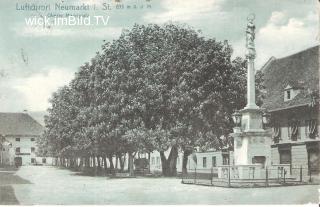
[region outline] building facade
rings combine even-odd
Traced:
[[[224,150],[220,151],[209,150],[203,152],[199,151],[192,154],[188,156],[187,165],[187,170],[194,171],[192,170],[197,170],[197,172],[202,172],[206,173],[211,171],[212,168],[217,168],[215,167],[231,165],[233,164],[233,151]],[[155,151],[150,154],[150,172],[153,173],[157,173],[157,172],[161,173],[162,170],[161,165],[161,160],[159,151]],[[178,153],[176,168],[177,166],[177,172],[180,173],[182,172],[183,153],[182,152]],[[170,152],[168,149],[165,153],[166,157],[168,157]]]
[[[0,165],[14,165],[19,166],[23,165],[36,164],[36,142],[37,138],[41,135],[43,131],[43,127],[29,115],[26,113],[0,113],[0,133],[4,140],[3,144],[1,148],[1,154]]]
[[[271,58],[262,69],[266,90],[266,97],[264,101],[263,107],[267,109],[271,112],[271,127],[273,132],[271,150],[272,164],[290,164],[292,173],[295,174],[294,169],[300,168],[307,169],[310,174],[319,174],[320,164],[320,142],[319,133],[320,129],[319,122],[319,46],[316,46],[281,59]]]

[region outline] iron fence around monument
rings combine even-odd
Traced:
[[[236,166],[227,166],[225,167],[214,167],[210,169],[188,169],[187,173],[183,173],[181,176],[182,182],[184,184],[191,184],[211,186],[232,187],[267,187],[271,186],[294,185],[298,185],[314,183],[319,183],[319,175],[311,173],[313,169],[310,170],[308,167],[298,166],[290,166],[289,169],[284,167],[264,168],[260,171],[260,177],[254,177],[255,173],[252,171],[255,169],[251,168],[248,172],[249,178],[244,179],[240,179],[236,172]]]

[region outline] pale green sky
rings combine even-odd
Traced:
[[[118,10],[114,8],[114,0],[64,0],[64,5],[72,5],[82,3],[96,5],[96,10],[89,12],[90,16],[99,15],[109,16],[109,24],[105,26],[53,26],[49,29],[41,27],[30,27],[25,24],[25,18],[39,13],[31,11],[16,11],[16,4],[22,5],[26,3],[50,4],[53,9],[55,3],[61,3],[63,0],[0,0],[0,52],[1,70],[5,75],[0,82],[0,99],[1,111],[21,111],[25,109],[32,111],[44,111],[48,106],[48,99],[51,93],[72,79],[74,73],[80,65],[90,60],[100,48],[103,39],[109,41],[118,37],[123,28],[131,28],[133,24],[162,23],[169,21],[186,23],[202,31],[204,36],[221,40],[228,40],[234,48],[234,55],[244,56],[246,17],[251,13],[256,13],[256,40],[257,54],[256,65],[259,69],[270,56],[282,57],[307,48],[317,44],[318,28],[318,15],[317,10],[318,4],[316,0],[201,0],[150,0],[151,9],[128,9]],[[142,5],[146,6],[146,0],[120,0],[125,6]],[[102,11],[102,3],[112,4],[113,11]],[[45,17],[49,12],[39,12]],[[51,13],[58,13],[51,9]]]

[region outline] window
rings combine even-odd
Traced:
[[[287,85],[287,86],[284,90],[284,101],[289,101],[295,98],[295,96],[296,96],[300,93],[300,89],[302,88],[296,86],[294,87],[293,87],[289,85]]]
[[[265,164],[266,158],[265,156],[254,156],[252,159],[252,164],[257,164],[255,163],[262,164],[262,168],[264,168]]]
[[[207,158],[205,157],[203,157],[203,168],[206,168],[207,166]]]
[[[155,163],[155,158],[153,156],[151,159],[151,164],[154,165]]]
[[[317,128],[318,124],[317,123],[317,119],[314,119],[310,120],[306,120],[306,126],[305,131],[306,137],[311,138],[312,138],[312,139],[316,137],[318,133]]]
[[[36,162],[35,158],[31,158],[31,163],[36,163]]]
[[[15,138],[15,141],[20,142],[20,138]]]
[[[291,120],[293,121],[289,121],[288,133],[289,137],[292,141],[297,141],[297,140],[299,137],[299,121],[295,120]]]
[[[223,159],[223,165],[229,165],[229,158],[228,154],[224,154],[222,155]]]
[[[35,148],[33,147],[31,147],[31,152],[34,153],[35,152]]]
[[[20,153],[20,147],[17,147],[15,150],[16,153]]]
[[[156,160],[156,164],[159,168],[160,166],[160,157],[157,157]]]
[[[32,138],[29,140],[34,141],[35,141],[35,138]]]
[[[42,163],[45,164],[46,162],[46,158],[42,158]]]
[[[216,157],[214,155],[212,158],[212,167],[216,167]]]
[[[212,167],[216,167],[217,166],[216,157],[217,156],[213,156],[212,159]]]
[[[281,127],[279,125],[275,125],[273,128],[273,132],[272,130],[273,134],[273,139],[274,143],[279,143],[279,142],[281,139]]]
[[[180,158],[178,156],[177,161],[178,166],[180,163]]]
[[[289,90],[287,91],[286,92],[286,99],[289,100],[291,99],[291,91]]]

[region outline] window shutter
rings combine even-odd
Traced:
[[[317,120],[315,119],[311,119],[313,120],[309,120],[308,123],[308,137],[310,138],[314,138],[317,134]]]

